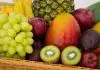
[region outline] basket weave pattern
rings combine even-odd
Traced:
[[[0,58],[0,70],[99,70],[97,69],[85,68],[81,67],[69,66],[62,65],[58,64],[49,64],[41,62],[29,61],[25,60],[13,59],[4,58]]]

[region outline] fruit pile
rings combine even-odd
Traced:
[[[31,45],[33,44],[34,40],[32,39],[33,35],[32,31],[31,33],[32,27],[28,22],[28,20],[24,15],[20,14],[11,13],[10,15],[4,14],[0,14],[0,57],[16,58],[25,59],[25,57],[26,53],[31,54],[33,51],[33,49]]]
[[[38,1],[33,2],[33,12],[35,15],[35,17],[30,19],[29,22],[33,27],[32,32],[34,33],[34,37],[33,38],[35,41],[33,45],[34,46],[34,50],[32,54],[27,55],[26,58],[27,60],[38,61],[42,61],[48,63],[61,63],[65,65],[75,65],[92,68],[100,68],[100,33],[100,22],[98,22],[95,20],[94,13],[96,12],[92,12],[91,9],[83,9],[83,8],[75,10],[75,11],[69,13],[73,13],[71,14],[62,11],[65,11],[63,10],[58,13],[58,11],[55,7],[56,13],[56,15],[54,15],[54,20],[52,16],[53,15],[48,13],[53,13],[53,10],[51,11],[52,7],[49,7],[53,5],[52,1],[50,2],[47,1],[47,2],[43,0],[43,1],[38,2]],[[42,4],[44,6],[49,6],[48,10],[41,8]],[[45,20],[45,17],[46,14],[50,14],[46,18]],[[42,12],[40,11],[34,12],[38,9],[38,10],[42,10]],[[56,3],[56,1],[55,0],[56,5],[57,3],[59,4],[59,2]],[[48,27],[48,23],[50,23],[49,25]],[[47,4],[50,3],[49,5]],[[65,0],[61,0],[63,1]],[[49,12],[50,10],[51,12]],[[48,17],[49,19],[48,21]],[[52,22],[49,22],[50,21]]]
[[[97,8],[93,6],[90,6],[89,9],[85,9],[81,8],[74,11],[73,0],[49,0],[45,0],[37,1],[39,0],[34,0],[32,4],[33,4],[32,8],[35,17],[27,19],[24,15],[20,14],[11,13],[9,16],[5,14],[0,14],[0,56],[3,57],[7,57],[18,58],[22,59],[25,58],[26,60],[37,61],[42,61],[48,63],[55,63],[67,65],[73,65],[85,67],[94,68],[100,68],[100,20],[96,17],[98,16],[94,10],[97,10]],[[34,37],[33,35],[34,33]],[[34,48],[34,52],[33,50]]]

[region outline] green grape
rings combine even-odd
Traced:
[[[2,29],[3,24],[0,24],[0,29]]]
[[[26,21],[24,22],[28,21],[28,17],[27,19],[23,14],[19,14],[21,19],[21,21],[20,22]]]
[[[26,56],[26,52],[24,50],[20,52],[17,53],[22,57],[25,57]]]
[[[3,29],[1,29],[0,32],[0,37],[5,37],[7,34],[7,32]]]
[[[23,17],[21,20],[21,22],[28,22],[28,18],[27,17]]]
[[[22,43],[23,46],[27,46],[28,44],[28,43],[27,39],[24,39]]]
[[[21,21],[21,14],[17,14],[15,17],[18,23],[22,22]]]
[[[26,46],[25,49],[28,54],[30,54],[34,51],[33,50],[32,46]]]
[[[27,31],[32,31],[32,25],[29,24],[28,27]]]
[[[27,38],[28,44],[31,45],[35,42],[34,41],[32,38]]]
[[[18,34],[15,38],[15,41],[19,43],[23,42],[24,39],[23,36]]]
[[[20,59],[21,59],[21,58],[18,53],[15,53],[13,56],[13,58]]]
[[[29,29],[30,24],[27,22],[23,22],[19,24],[21,25],[21,31],[29,31],[30,27]]]
[[[9,46],[6,44],[5,43],[2,47],[2,48],[4,52],[8,51]]]
[[[16,32],[12,29],[8,29],[7,32],[8,36],[13,37],[17,36],[16,35]]]
[[[7,52],[6,53],[6,57],[8,58],[12,58],[13,55],[12,55]]]
[[[4,44],[9,44],[9,42],[10,42],[12,38],[7,36],[7,37],[2,38],[4,39]]]
[[[13,28],[16,32],[16,33],[20,32],[20,28],[21,29],[19,24],[15,24],[14,23]]]
[[[18,23],[15,17],[9,17],[9,22],[11,26]]]
[[[20,53],[21,52],[25,49],[24,48],[21,44],[18,44],[16,47],[16,51]]]
[[[10,46],[15,47],[17,46],[17,43],[14,39],[10,41]]]
[[[0,52],[0,57],[5,57],[6,55],[5,51],[4,53],[3,51],[1,54]]]
[[[3,29],[5,29],[6,30],[11,28],[10,24],[8,23],[7,23],[3,25]]]
[[[16,48],[14,47],[9,47],[8,49],[8,53],[12,55],[16,53]]]
[[[0,48],[0,52],[3,52],[3,49],[1,45]]]
[[[0,38],[0,45],[3,45],[4,43],[4,38]]]
[[[31,32],[26,32],[27,37],[33,38],[31,37],[33,37],[33,33]]]
[[[5,24],[8,20],[8,15],[6,14],[0,14],[0,24]]]
[[[26,37],[26,33],[24,32],[20,32],[19,35],[24,38]]]

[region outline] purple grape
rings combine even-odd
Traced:
[[[35,41],[35,42],[33,46],[34,51],[33,52],[32,54],[27,54],[26,58],[27,60],[36,61],[41,61],[40,56],[40,52],[43,46],[43,45],[42,41],[39,40]]]

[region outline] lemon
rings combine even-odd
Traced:
[[[95,24],[92,29],[96,31],[98,33],[100,33],[100,22],[99,22]]]

